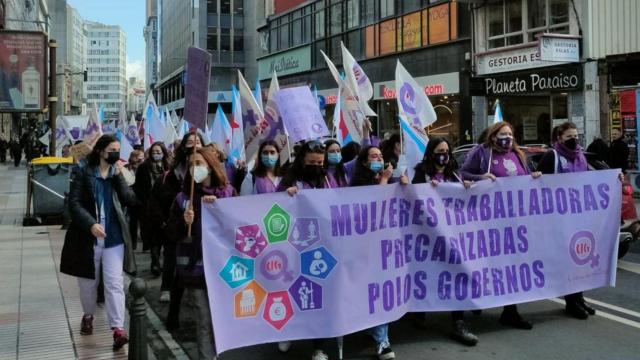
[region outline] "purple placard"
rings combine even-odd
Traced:
[[[307,86],[302,86],[279,90],[276,94],[276,99],[277,105],[280,115],[289,134],[290,140],[293,143],[303,140],[317,139],[329,135],[329,131],[323,118],[316,99]]]
[[[185,95],[184,118],[195,127],[204,130],[208,111],[208,102],[209,84],[211,69],[211,54],[205,50],[195,47],[189,47],[187,57],[187,66],[186,70],[187,76],[187,81],[185,89]]]

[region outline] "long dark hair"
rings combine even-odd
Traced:
[[[445,179],[454,181],[458,181],[455,172],[458,166],[456,161],[452,154],[452,148],[450,143],[444,138],[440,137],[430,138],[422,160],[416,167],[415,170],[420,171],[431,178],[436,175],[438,171],[436,167],[435,158],[435,149],[443,142],[448,145],[449,162],[445,166],[443,171]]]
[[[324,154],[326,148],[322,142],[315,140],[311,141],[308,141],[302,144],[298,148],[296,152],[294,161],[289,168],[288,168],[283,180],[282,183],[287,186],[293,186],[297,181],[301,181],[303,177],[304,165],[304,159],[307,154],[311,153]]]
[[[351,141],[342,147],[341,151],[342,153],[343,163],[347,163],[356,158],[359,153],[361,149],[361,145],[357,142]]]
[[[280,156],[281,150],[278,145],[274,140],[264,140],[260,145],[258,150],[257,157],[253,170],[251,172],[254,178],[266,176],[267,171],[267,167],[263,164],[261,160],[261,156],[262,152],[266,146],[273,146],[276,150],[278,154],[278,159],[273,170],[275,175],[279,177],[280,171]]]
[[[344,167],[344,158],[339,163],[335,165],[335,171],[336,177],[338,181],[342,180],[346,182],[347,176]],[[324,142],[326,150],[327,149],[331,146],[335,144],[340,146],[339,142],[333,139],[330,139]],[[329,169],[328,155],[328,151],[326,151],[325,156],[324,165],[325,169]],[[342,154],[342,147],[341,152]]]
[[[378,181],[375,180],[376,173],[368,168],[365,164],[368,162],[368,158],[370,149],[378,147],[370,145],[362,148],[360,152],[356,158],[356,162],[355,167],[353,178],[351,184],[352,186],[373,185],[378,184]],[[383,158],[386,164],[386,159],[383,154]]]
[[[102,135],[97,141],[87,159],[89,166],[97,167],[100,163],[100,153],[107,148],[110,144],[119,141],[112,135]]]
[[[152,144],[148,150],[147,156],[144,162],[149,164],[155,161],[153,160],[152,156],[151,151],[155,146],[160,147],[161,150],[163,154],[162,165],[162,166],[164,170],[168,170],[170,165],[169,160],[169,153],[165,146],[163,142],[156,142]]]
[[[380,147],[385,163],[391,163],[394,169],[397,167],[398,157],[395,153],[395,144],[400,142],[400,135],[394,132],[387,140],[383,141]]]
[[[186,165],[188,158],[192,153],[192,150],[185,148],[189,138],[190,137],[195,134],[200,140],[202,145],[205,145],[201,134],[197,132],[193,133],[194,132],[190,132],[185,134],[179,145],[175,150],[175,154],[173,162],[171,166],[172,168],[176,168],[180,165]]]

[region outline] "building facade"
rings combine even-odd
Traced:
[[[182,1],[159,0],[160,72],[156,100],[170,109],[174,109],[180,114],[184,106],[184,89],[183,76],[185,68],[187,51],[190,46],[194,46],[209,50],[212,56],[211,73],[209,91],[209,112],[212,117],[218,104],[222,105],[226,112],[230,112],[231,93],[230,86],[237,83],[237,70],[243,71],[248,82],[255,81],[256,76],[255,55],[255,33],[256,6],[261,8],[261,5],[241,0],[196,0],[192,2]],[[252,3],[249,8],[244,7],[245,3]]]
[[[127,103],[126,110],[128,115],[133,114],[142,114],[146,99],[146,89],[144,80],[134,77],[130,77],[128,81],[127,94]]]
[[[87,93],[87,101],[91,107],[94,103],[103,106],[107,117],[116,118],[122,104],[126,105],[127,91],[126,68],[126,45],[125,34],[119,26],[107,25],[94,22],[87,22],[87,66],[88,70]]]
[[[146,60],[146,75],[145,80],[147,88],[146,89],[147,92],[154,88],[158,80],[158,60],[159,56],[158,47],[158,21],[157,0],[147,0],[146,13],[146,24],[143,32],[146,46],[145,56]]]
[[[86,87],[84,75],[87,65],[87,33],[84,21],[76,10],[68,4],[66,0],[49,0],[49,7],[51,15],[51,36],[58,41],[57,60],[57,91],[59,99],[57,113],[61,115],[74,114],[80,114],[84,104],[86,107]]]
[[[378,136],[398,130],[395,84],[395,69],[398,59],[424,89],[434,106],[439,119],[428,129],[430,136],[445,136],[455,144],[465,143],[471,140],[471,105],[469,98],[470,15],[467,4],[446,0],[418,0],[406,1],[384,0],[345,0],[297,1],[267,1],[265,12],[266,23],[258,29],[261,35],[261,53],[258,59],[258,78],[263,81],[262,88],[266,88],[275,69],[281,86],[315,85],[326,106],[324,110],[327,121],[331,122],[338,89],[321,54],[322,49],[338,67],[341,63],[341,41],[348,48],[373,83],[374,96],[369,106],[379,115],[374,122],[374,131]]]

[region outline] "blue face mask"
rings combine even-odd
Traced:
[[[261,155],[261,162],[268,168],[274,168],[278,160],[278,156],[276,155]]]
[[[329,153],[327,156],[328,161],[330,165],[336,165],[340,163],[342,159],[341,153]]]
[[[369,169],[376,173],[381,171],[383,168],[383,162],[378,160],[374,161],[371,161],[369,165]]]

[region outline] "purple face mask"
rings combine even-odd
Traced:
[[[502,138],[497,138],[496,141],[497,145],[501,148],[507,150],[511,149],[513,141],[514,140],[510,137],[500,137]]]

